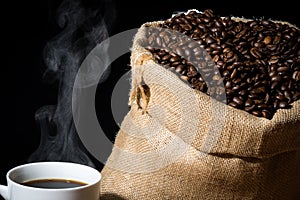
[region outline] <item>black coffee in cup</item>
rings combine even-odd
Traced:
[[[23,185],[37,188],[54,189],[71,188],[83,186],[88,184],[86,183],[74,180],[60,179],[38,179],[36,180],[32,180],[21,183]]]

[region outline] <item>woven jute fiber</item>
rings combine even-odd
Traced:
[[[131,109],[124,119],[116,138],[113,150],[102,171],[101,192],[101,199],[125,199],[136,200],[159,199],[201,199],[205,200],[220,199],[266,200],[271,199],[286,200],[295,200],[300,198],[300,101],[293,102],[291,109],[281,109],[277,111],[271,120],[255,116],[217,101],[202,92],[195,90],[179,79],[177,75],[155,62],[151,54],[141,46],[146,39],[144,27],[156,27],[160,22],[152,22],[143,24],[134,38],[131,57],[132,75],[132,86],[130,96]]]

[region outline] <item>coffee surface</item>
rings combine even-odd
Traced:
[[[83,186],[88,184],[79,181],[63,179],[36,179],[38,180],[33,180],[27,181],[22,183],[22,185],[38,188],[52,189],[56,189],[71,188]]]

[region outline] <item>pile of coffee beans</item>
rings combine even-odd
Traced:
[[[187,13],[182,13],[175,15],[171,18],[166,20],[157,28],[149,27],[146,32],[147,38],[145,48],[151,52],[156,62],[168,69],[172,71],[193,88],[207,94],[214,98],[235,108],[243,110],[256,116],[271,119],[278,109],[285,109],[291,107],[291,103],[300,99],[300,31],[295,27],[285,23],[281,23],[266,19],[257,19],[242,21],[230,16],[219,16],[214,14],[212,10],[206,10],[203,12],[191,11]]]

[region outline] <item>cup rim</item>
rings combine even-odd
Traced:
[[[40,161],[36,162],[32,162],[19,165],[12,168],[7,172],[6,177],[7,181],[16,186],[33,190],[54,191],[52,192],[64,191],[79,190],[84,188],[91,187],[94,185],[98,184],[102,178],[102,176],[101,172],[94,168],[83,164],[71,162],[61,161]],[[88,183],[85,185],[80,186],[76,187],[68,188],[42,188],[27,186],[20,183],[12,179],[10,176],[14,171],[27,166],[38,165],[50,165],[48,164],[55,165],[67,165],[80,166],[86,168],[95,172],[98,176],[97,180],[90,183]]]

